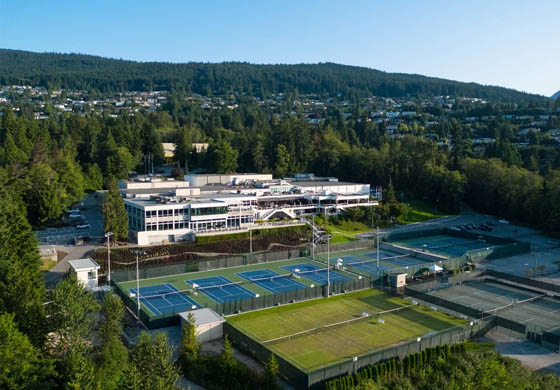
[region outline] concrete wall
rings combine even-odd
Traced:
[[[216,322],[197,326],[195,332],[197,339],[198,343],[203,343],[223,338],[223,322]],[[181,328],[187,323],[183,318],[181,321]]]
[[[209,184],[227,184],[232,182],[233,180],[237,180],[241,182],[251,180],[255,181],[262,180],[272,180],[272,174],[197,174],[191,175],[189,174],[184,176],[184,180],[189,182],[191,187],[200,187]]]
[[[141,231],[136,233],[137,239],[137,244],[142,245],[165,244],[170,242],[185,241],[190,241],[193,237],[193,231],[190,229],[176,229],[178,230],[156,231]]]
[[[93,288],[97,287],[98,283],[97,282],[97,270],[92,270],[95,274],[95,278],[93,279],[88,279],[88,270],[81,270],[76,272],[76,274],[78,282],[85,286],[85,287],[90,289]]]

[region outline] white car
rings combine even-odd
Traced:
[[[501,219],[497,222],[504,224],[509,224],[509,223],[508,221],[504,219]]]
[[[67,213],[70,214],[76,214],[80,213],[80,209],[76,208],[76,209],[67,210]]]
[[[77,225],[76,228],[79,229],[88,229],[90,228],[90,224],[83,224],[81,225]]]

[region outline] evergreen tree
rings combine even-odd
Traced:
[[[175,150],[175,160],[182,166],[186,173],[187,168],[190,157],[192,150],[192,142],[190,134],[186,126],[182,126],[177,132],[175,142],[176,147]]]
[[[142,332],[133,351],[132,350],[130,364],[134,365],[140,375],[144,390],[164,390],[175,389],[175,383],[178,378],[177,370],[172,361],[172,350],[168,345],[165,333],[159,333],[153,337],[148,332]]]
[[[126,239],[128,236],[128,215],[126,211],[123,199],[118,190],[115,182],[111,184],[109,191],[106,193],[103,206],[104,224],[104,228],[105,232],[113,232],[115,240]]]
[[[68,351],[83,351],[89,348],[89,341],[96,319],[99,307],[92,293],[86,290],[84,286],[78,282],[75,276],[71,276],[58,283],[56,287],[51,293],[49,297],[51,302],[49,306],[49,326],[52,336],[51,343],[54,347],[54,354],[57,356],[63,356],[67,355]]]
[[[4,186],[0,186],[0,242],[0,313],[10,312],[16,315],[14,319],[21,331],[27,335],[35,346],[42,345],[45,332],[45,316],[44,312],[45,292],[44,283],[40,268],[41,262],[37,246],[37,241],[26,219],[23,204],[14,200],[14,199]]]
[[[195,318],[192,312],[189,312],[187,319],[187,323],[183,327],[182,337],[181,344],[181,357],[184,369],[188,372],[190,367],[197,363],[199,356],[200,345],[197,339],[196,332]]]
[[[5,390],[48,389],[54,386],[50,377],[54,375],[52,363],[39,352],[30,342],[27,336],[19,331],[14,320],[14,314],[0,314],[0,388]]]
[[[274,390],[278,388],[278,382],[277,378],[279,371],[279,367],[278,362],[273,352],[269,360],[265,365],[264,377],[265,388],[269,390]]]
[[[276,148],[276,157],[275,159],[276,163],[274,171],[276,177],[284,177],[288,174],[290,163],[290,155],[285,145],[279,144]]]
[[[224,173],[235,172],[238,166],[238,162],[239,152],[230,145],[226,140],[221,140],[210,146],[208,152],[211,166],[215,173]]]
[[[395,191],[391,177],[389,177],[389,180],[386,191],[384,191],[383,196],[383,201],[387,203],[391,203],[396,202],[396,198]]]

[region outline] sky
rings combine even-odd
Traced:
[[[390,72],[412,73],[463,81],[502,86],[549,96],[560,89],[560,43],[559,34],[560,0],[339,0],[254,0],[182,0],[110,0],[81,1],[51,0],[0,0],[0,47],[41,52],[72,52],[143,61],[201,62],[242,61],[254,63],[308,63],[327,62],[363,66]]]

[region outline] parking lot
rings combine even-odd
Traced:
[[[89,227],[81,229],[75,226],[68,226],[57,228],[47,228],[36,233],[41,245],[74,245],[79,237],[85,238],[85,241],[103,241],[103,218],[101,209],[103,194],[98,192],[85,196],[82,202],[74,207],[80,209],[80,213],[83,217],[76,225],[89,225]]]

